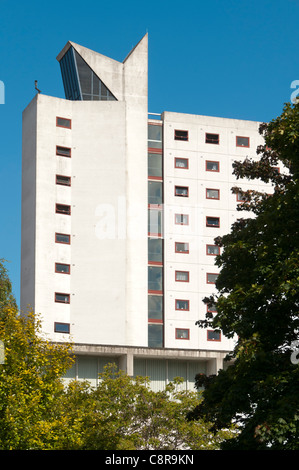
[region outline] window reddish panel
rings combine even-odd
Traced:
[[[206,219],[206,226],[208,227],[212,227],[219,228],[220,226],[220,219],[219,217],[215,217],[207,216]]]
[[[207,162],[206,160],[206,171],[210,171],[219,172],[220,170],[220,165],[219,161],[212,161],[208,160]]]
[[[189,188],[184,186],[175,186],[175,196],[184,197],[188,197],[189,195]]]
[[[69,176],[60,175],[56,175],[56,184],[61,185],[67,186],[71,186],[71,177]]]
[[[60,263],[55,263],[55,272],[57,273],[66,274],[70,274],[70,264]]]
[[[55,234],[55,241],[56,243],[69,244],[71,243],[71,238],[70,234],[56,233]]]
[[[63,303],[68,304],[70,303],[70,294],[64,293],[57,293],[56,291],[55,296],[55,302],[59,303]]]
[[[56,213],[60,214],[71,215],[71,207],[70,205],[60,204],[56,204]]]
[[[219,189],[207,188],[206,191],[206,198],[208,199],[212,199],[219,200],[220,198],[220,191]]]
[[[219,134],[206,133],[205,142],[205,143],[214,144],[219,144],[220,141]]]
[[[190,277],[189,275],[189,271],[175,271],[175,281],[180,282],[189,282]]]
[[[176,328],[175,331],[175,338],[178,339],[189,340],[190,338],[190,330],[188,329],[180,328]]]
[[[220,247],[216,245],[206,245],[206,254],[210,256],[216,256],[220,254]]]
[[[250,147],[250,141],[249,137],[240,136],[236,136],[236,146],[239,147],[246,147],[246,148]]]
[[[56,117],[56,125],[57,127],[61,127],[69,129],[71,129],[71,119],[60,117]]]
[[[175,310],[189,311],[189,300],[176,299],[175,302]]]
[[[207,340],[210,341],[221,341],[221,333],[219,331],[211,330],[207,330]]]
[[[71,157],[71,148],[67,147],[60,146],[56,146],[56,155],[61,156],[67,157]]]
[[[187,130],[175,130],[174,133],[174,139],[177,140],[184,141],[188,141],[189,137],[188,132]]]
[[[188,169],[189,167],[189,160],[186,158],[176,157],[175,160],[175,168],[180,169]]]
[[[175,242],[175,252],[178,253],[183,253],[188,254],[189,252],[189,243],[179,242]]]
[[[219,274],[217,273],[207,273],[206,282],[209,284],[215,284],[215,283],[217,279]]]

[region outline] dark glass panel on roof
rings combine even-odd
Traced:
[[[73,47],[70,47],[60,61],[60,65],[65,93],[66,99],[73,100],[117,100],[108,89]]]

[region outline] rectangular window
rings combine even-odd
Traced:
[[[71,215],[71,206],[69,205],[60,204],[56,204],[56,213],[60,214]]]
[[[62,127],[66,128],[71,129],[71,120],[66,118],[58,117],[56,119],[56,126],[58,127]]]
[[[148,295],[148,319],[151,320],[162,321],[163,319],[163,296],[161,295]]]
[[[189,253],[189,243],[177,242],[175,242],[175,252],[178,253]]]
[[[67,176],[60,175],[56,175],[56,184],[61,185],[67,186],[71,186],[71,177]]]
[[[183,214],[176,214],[175,217],[175,224],[182,225],[189,225],[189,215]]]
[[[149,238],[148,241],[148,262],[154,264],[154,263],[161,264],[162,264],[163,260],[163,240],[160,238]]]
[[[148,204],[155,205],[161,205],[163,201],[163,186],[161,182],[155,181],[148,181]]]
[[[163,176],[162,169],[162,154],[160,153],[149,153],[148,156],[148,177],[153,178],[162,179],[162,174]]]
[[[151,292],[162,292],[163,286],[163,269],[162,267],[152,266],[148,266],[148,290]]]
[[[186,158],[175,158],[175,168],[182,169],[188,169],[189,167],[189,160]]]
[[[206,161],[206,171],[212,171],[219,172],[220,165],[218,161]]]
[[[176,186],[175,187],[175,196],[188,197],[189,193],[189,189],[188,187]]]
[[[54,325],[54,332],[60,333],[64,333],[69,334],[70,332],[70,324],[68,323],[61,323],[55,322]]]
[[[219,200],[220,198],[220,191],[219,189],[215,189],[207,188],[206,191],[206,198],[209,199],[215,199]]]
[[[207,306],[207,312],[216,313],[217,313],[217,309],[215,304],[209,304],[211,305]]]
[[[219,144],[219,134],[206,133],[205,142],[211,144]]]
[[[182,300],[176,299],[175,302],[175,310],[180,310],[189,311],[189,300]]]
[[[59,146],[56,146],[56,155],[61,156],[67,157],[71,157],[71,148]]]
[[[219,274],[213,273],[207,273],[207,283],[210,284],[215,284],[215,283],[217,279]]]
[[[162,211],[153,209],[148,211],[148,233],[149,235],[158,236],[162,236],[163,226],[163,218]]]
[[[216,245],[206,245],[206,254],[209,255],[213,255],[215,256],[220,254],[220,247]]]
[[[152,323],[148,324],[148,346],[152,348],[162,348],[163,346],[163,325],[161,324]]]
[[[55,242],[58,243],[66,244],[70,244],[70,236],[69,234],[55,233]]]
[[[175,337],[176,339],[180,339],[189,340],[189,329],[186,329],[176,328],[175,333]]]
[[[207,340],[210,341],[221,341],[221,333],[219,331],[211,330],[207,330]]]
[[[175,281],[180,282],[189,282],[189,271],[175,271]]]
[[[249,144],[249,137],[237,136],[236,139],[236,146],[239,147],[247,147],[251,146]]]
[[[55,263],[55,272],[58,273],[70,274],[70,265],[68,264],[59,263]]]
[[[62,303],[70,304],[70,294],[60,293],[55,293],[55,302]]]
[[[174,139],[177,140],[184,141],[188,141],[188,131],[184,130],[175,130],[174,133]]]
[[[209,227],[214,227],[219,228],[220,226],[220,218],[218,217],[206,217],[206,226]]]
[[[158,149],[162,149],[162,135],[163,129],[161,125],[153,124],[148,124],[148,146],[149,148]]]

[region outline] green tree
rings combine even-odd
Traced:
[[[40,332],[40,322],[37,316],[30,313],[26,316],[19,316],[17,309],[9,305],[2,309],[3,314],[0,319],[0,339],[5,345],[5,359],[4,364],[0,364],[0,449],[4,450],[55,449],[63,449],[76,448],[80,443],[80,436],[77,431],[80,427],[80,423],[68,415],[63,407],[64,391],[64,385],[61,378],[72,363],[71,346],[52,344],[42,338]]]
[[[180,389],[181,379],[177,378],[167,386],[165,390],[156,392],[150,389],[147,377],[130,377],[122,371],[117,371],[114,366],[110,364],[100,376],[100,382],[94,390],[85,382],[72,382],[69,386],[65,406],[69,408],[69,413],[81,417],[83,442],[81,448],[89,450],[144,450],[149,449],[164,450],[187,449],[218,449],[222,440],[233,433],[227,430],[220,432],[215,436],[208,430],[209,426],[202,420],[198,422],[187,422],[186,416],[191,410],[195,402],[199,402],[200,398],[198,393]]]
[[[12,285],[6,269],[5,264],[6,260],[2,259],[0,259],[0,316],[2,316],[4,307],[9,305],[15,307],[16,307],[16,301],[13,295],[12,290]]]
[[[273,194],[264,194],[254,191],[243,191],[244,202],[239,206],[239,211],[251,211],[253,215],[238,220],[232,227],[231,233],[214,240],[223,250],[215,261],[220,270],[216,284],[217,294],[203,300],[209,305],[216,304],[217,312],[215,317],[208,313],[204,321],[198,322],[200,327],[210,326],[222,330],[227,337],[237,337],[236,346],[230,358],[235,363],[213,377],[197,376],[197,386],[205,386],[203,401],[188,417],[193,418],[204,417],[212,422],[215,430],[223,429],[233,421],[240,426],[238,435],[222,445],[222,449],[299,449],[299,368],[293,348],[298,349],[299,311],[299,190],[298,181],[299,159],[299,105],[286,104],[281,115],[269,123],[260,125],[260,133],[264,136],[265,144],[257,148],[260,159],[247,159],[243,162],[234,162],[234,172],[238,178],[259,179],[273,184]],[[277,172],[279,162],[283,163],[284,171]],[[238,193],[241,188],[235,187],[231,190]]]

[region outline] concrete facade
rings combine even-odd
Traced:
[[[214,238],[229,232],[231,225],[239,215],[236,209],[238,202],[230,189],[237,183],[232,173],[232,161],[248,156],[256,158],[256,147],[262,143],[256,122],[166,112],[156,117],[149,116],[147,107],[148,93],[147,34],[121,63],[71,42],[67,43],[56,59],[61,63],[68,54],[78,55],[83,64],[83,71],[92,73],[94,84],[100,79],[109,99],[94,96],[90,99],[82,98],[83,81],[78,80],[78,98],[63,99],[37,94],[23,113],[22,250],[21,309],[25,314],[29,306],[42,316],[43,333],[53,342],[73,341],[77,362],[67,377],[86,378],[95,382],[105,363],[113,360],[131,375],[148,374],[155,388],[163,387],[176,374],[185,376],[185,386],[192,389],[196,372],[215,373],[224,366],[223,360],[234,345],[233,341],[198,328],[195,322],[205,317],[206,307],[201,300],[215,291]],[[163,258],[150,259],[148,248],[151,238],[163,242]],[[148,218],[150,213],[163,217],[162,228],[149,229]],[[152,174],[148,168],[149,155],[161,162],[161,173]],[[148,140],[148,128],[152,125],[161,130],[161,140]],[[238,183],[243,189],[251,188],[269,191],[269,187],[243,181]],[[157,270],[157,287],[150,286],[150,269]],[[150,201],[150,183],[157,189],[157,201]],[[207,226],[207,218],[218,219],[220,226]],[[177,223],[177,215],[186,218],[187,223]],[[159,305],[159,309],[150,312],[150,304]],[[72,73],[77,73],[74,59]]]

